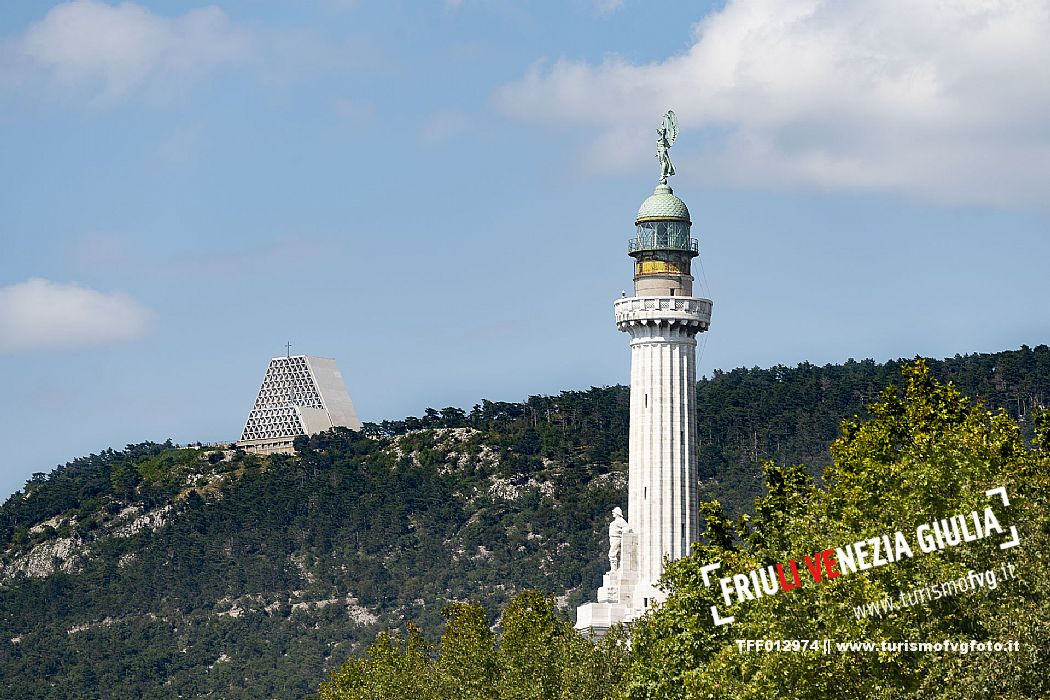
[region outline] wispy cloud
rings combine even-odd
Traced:
[[[194,161],[200,155],[202,137],[204,130],[203,122],[198,121],[178,125],[160,138],[151,155],[154,163],[167,167],[183,165]]]
[[[124,293],[116,292],[100,292],[71,283],[63,284],[39,278],[33,278],[23,282],[0,288],[0,351],[10,352],[50,348],[71,348],[107,344],[130,340],[139,337],[145,330],[153,314],[149,309]]]
[[[334,109],[337,115],[348,124],[357,124],[369,121],[373,118],[375,111],[374,105],[364,102],[343,98],[339,98],[334,101]]]
[[[434,114],[426,118],[420,128],[420,136],[424,142],[432,145],[440,143],[465,133],[471,126],[471,119],[467,114],[456,111],[447,111]]]
[[[74,0],[57,5],[19,34],[0,39],[0,86],[5,90],[40,88],[66,99],[107,107],[138,97],[165,102],[226,69],[237,71],[272,89],[280,89],[309,77],[380,69],[387,59],[382,48],[364,36],[333,38],[321,28],[282,26],[263,27],[236,21],[214,5],[167,17],[132,1],[114,5],[96,0]]]
[[[19,60],[21,70],[44,73],[53,84],[62,89],[87,94],[102,102],[111,101],[135,92],[151,81],[166,83],[191,81],[220,66],[244,61],[251,55],[253,39],[247,31],[234,25],[221,9],[214,6],[193,10],[176,17],[164,17],[133,3],[111,5],[95,0],[75,0],[57,6],[8,44],[6,54],[10,60]]]
[[[696,26],[694,43],[686,52],[643,65],[612,56],[597,65],[576,61],[541,62],[493,96],[497,107],[515,118],[546,124],[594,127],[594,136],[580,148],[584,169],[608,172],[654,167],[654,130],[664,109],[675,109],[685,130],[673,154],[681,175],[752,185],[883,190],[944,203],[1045,206],[1045,183],[1050,181],[1050,43],[1050,4],[1015,0],[990,3],[815,0],[732,0]]]
[[[198,246],[174,245],[165,247],[162,254],[145,246],[141,236],[110,232],[95,232],[74,237],[63,242],[53,250],[56,258],[66,264],[73,273],[89,274],[100,269],[111,270],[111,278],[139,283],[150,281],[163,284],[178,284],[192,279],[196,285],[223,284],[236,279],[299,274],[304,267],[332,264],[345,254],[349,233],[329,237],[307,233],[293,233],[255,241],[250,244],[217,242],[203,250]]]
[[[609,14],[615,11],[624,4],[624,0],[593,0],[594,7],[602,14]]]

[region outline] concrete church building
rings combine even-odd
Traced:
[[[361,424],[334,359],[303,355],[271,358],[254,405],[248,416],[241,438],[236,444],[245,450],[258,453],[293,452],[293,442],[296,436],[316,434],[337,426],[360,430]]]
[[[601,636],[614,624],[632,621],[666,596],[656,587],[666,558],[673,560],[685,556],[699,536],[696,432],[696,336],[709,328],[713,302],[693,295],[692,259],[698,255],[698,241],[691,237],[691,219],[688,209],[667,184],[667,178],[675,173],[667,153],[678,131],[674,112],[668,112],[658,133],[657,154],[661,167],[661,179],[653,194],[643,201],[635,220],[636,232],[627,247],[634,266],[634,295],[616,300],[614,310],[617,329],[630,334],[631,360],[628,511],[626,521],[617,507],[610,528],[610,569],[597,593],[597,602],[578,607],[576,628]]]

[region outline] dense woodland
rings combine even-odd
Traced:
[[[760,463],[768,458],[780,463],[804,464],[815,478],[831,461],[829,446],[838,435],[840,420],[863,412],[888,384],[899,382],[903,360],[881,364],[850,359],[845,364],[819,367],[805,362],[791,368],[785,366],[717,371],[697,383],[697,429],[703,499],[718,499],[735,513],[745,512],[762,490]],[[419,429],[470,426],[494,433],[494,438],[523,458],[535,454],[551,459],[611,464],[626,462],[629,418],[628,387],[616,386],[581,392],[564,392],[556,396],[531,396],[524,403],[480,402],[469,413],[457,408],[427,409],[423,416],[366,425],[366,433],[375,436],[399,435]],[[991,408],[1001,408],[1019,421],[1027,438],[1031,437],[1031,413],[1035,407],[1050,405],[1050,349],[1044,344],[1033,349],[1026,346],[1017,351],[960,356],[943,360],[928,360],[934,376],[954,382],[967,396],[981,397]]]
[[[482,402],[471,409],[427,409],[421,416],[369,425],[361,435],[340,429],[297,442],[298,455],[261,458],[239,452],[145,443],[82,458],[34,478],[0,508],[0,665],[4,697],[166,697],[211,694],[227,698],[300,697],[315,691],[324,673],[365,650],[381,629],[402,629],[410,619],[435,643],[445,626],[442,610],[449,601],[478,601],[491,624],[520,591],[535,588],[569,609],[592,594],[605,567],[604,525],[612,505],[625,505],[628,397],[625,386],[532,397],[522,403]],[[815,477],[833,461],[828,447],[840,434],[840,420],[866,412],[886,384],[900,383],[900,363],[849,362],[841,365],[737,369],[698,382],[698,419],[703,498],[720,500],[731,517],[754,510],[755,497],[765,495],[761,461],[803,465]],[[1017,420],[1022,438],[1032,440],[1034,407],[1050,403],[1050,348],[1041,347],[930,362],[932,374]]]

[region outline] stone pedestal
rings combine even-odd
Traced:
[[[634,619],[633,610],[638,607],[635,601],[635,590],[638,584],[638,560],[637,533],[629,531],[623,533],[621,545],[621,568],[603,575],[603,584],[597,591],[597,603],[589,603],[578,607],[576,629],[589,632],[598,637],[602,637],[614,625]]]
[[[625,621],[628,611],[624,605],[617,603],[599,602],[585,604],[577,608],[577,620],[575,628],[582,632],[589,633],[598,638],[603,637],[612,627]]]

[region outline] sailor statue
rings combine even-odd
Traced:
[[[620,569],[623,562],[622,553],[622,547],[623,535],[625,531],[629,530],[628,522],[624,519],[621,507],[615,507],[612,512],[613,518],[609,526],[609,536],[610,546],[609,550],[610,572],[614,572]]]

